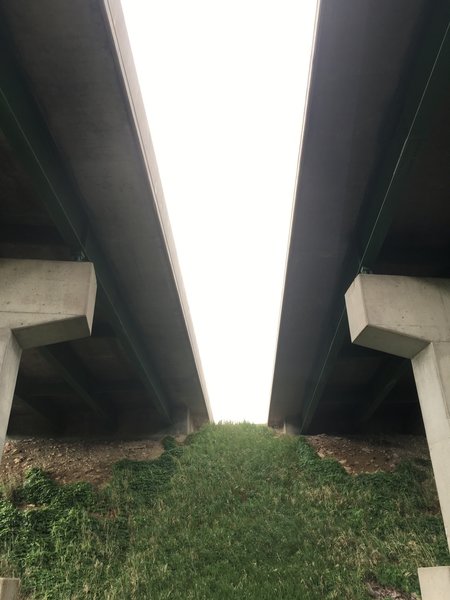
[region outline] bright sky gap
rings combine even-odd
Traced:
[[[209,0],[122,0],[123,7],[187,295],[215,420],[267,422],[287,248],[316,8],[316,0],[231,0],[224,2]]]

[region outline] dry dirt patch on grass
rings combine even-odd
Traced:
[[[109,441],[74,441],[31,438],[33,439],[10,440],[6,442],[0,468],[0,483],[12,478],[21,480],[28,469],[38,467],[49,473],[58,483],[69,483],[83,481],[91,482],[95,485],[103,485],[109,480],[113,464],[123,459],[138,460],[150,460],[159,457],[163,451],[161,440]],[[349,473],[356,473],[394,470],[401,461],[419,458],[429,460],[429,455],[426,439],[421,436],[400,435],[384,437],[340,436],[332,436],[321,434],[305,438],[321,458],[333,458],[339,461]],[[178,441],[184,440],[181,435]]]
[[[113,441],[72,441],[49,439],[35,439],[7,440],[0,467],[0,483],[16,479],[22,479],[27,470],[33,468],[39,468],[50,474],[53,479],[62,484],[84,481],[100,486],[106,483],[110,478],[114,463],[124,459],[137,460],[151,460],[160,456],[163,451],[161,440]]]
[[[387,436],[332,436],[322,434],[305,437],[321,458],[333,458],[339,461],[348,473],[352,474],[363,473],[369,473],[379,471],[393,471],[401,461],[418,459],[425,460],[430,460],[426,438],[422,436],[403,435]]]

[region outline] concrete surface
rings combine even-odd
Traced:
[[[0,578],[0,600],[16,600],[19,588],[20,580],[15,578]]]
[[[22,349],[65,341],[90,335],[95,304],[96,282],[93,264],[87,263],[1,259],[0,264],[0,454],[1,459],[13,398]]]
[[[96,295],[96,282],[93,264],[85,262],[72,262],[0,259],[0,328],[11,328],[22,349],[30,348],[90,336]]]
[[[38,4],[32,0],[1,2],[0,17],[10,31],[14,49],[18,56],[28,83],[45,116],[47,127],[78,188],[86,214],[86,236],[98,242],[129,314],[139,332],[151,368],[158,376],[172,409],[181,401],[206,422],[212,418],[196,342],[147,121],[119,0],[60,0],[41,0]]]
[[[3,448],[8,427],[9,419],[14,393],[17,376],[22,350],[10,329],[2,329],[0,332],[0,462],[3,452]]]
[[[195,427],[190,409],[186,407],[180,407],[173,413],[173,425],[167,430],[167,434],[172,435],[188,435],[194,431]]]
[[[352,341],[361,345],[411,359],[436,482],[447,539],[450,548],[450,471],[449,467],[450,447],[450,280],[376,275],[359,275],[348,290],[345,297]],[[433,595],[429,598],[450,598],[449,594]],[[428,582],[428,575],[424,575],[425,586],[434,589]]]
[[[431,568],[419,568],[418,570],[420,586],[421,590],[422,600],[447,600],[450,596],[450,567],[433,567]]]
[[[352,342],[360,345],[407,358],[412,358],[431,341],[450,341],[450,280],[377,275],[359,275],[351,285],[345,296]]]
[[[297,426],[288,420],[284,420],[283,427],[282,432],[283,430],[283,434],[288,435],[299,435],[300,433],[298,426]]]
[[[449,466],[450,456],[450,413],[449,409],[450,395],[450,342],[440,342],[438,343],[431,343],[412,360],[413,370],[420,402],[439,498],[448,542],[450,548],[450,470]]]
[[[426,0],[383,2],[320,2],[301,150],[292,221],[269,418],[269,423],[282,425],[285,418],[298,419],[309,399],[310,385],[321,369],[320,358],[328,349],[332,336],[326,329],[337,312],[336,297],[342,300],[348,278],[358,260],[356,239],[361,240],[360,216],[374,203],[370,195],[372,174],[387,153],[384,141],[394,139],[399,120],[386,117],[401,99],[401,86],[409,74],[410,66],[408,55],[418,27],[422,25],[427,5]]]

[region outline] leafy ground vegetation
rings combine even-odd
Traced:
[[[147,600],[274,600],[355,600],[372,598],[376,589],[392,590],[392,599],[418,593],[417,567],[448,564],[449,558],[430,467],[426,461],[403,463],[392,473],[349,475],[336,460],[320,459],[303,438],[279,437],[265,427],[244,424],[208,426],[180,446],[171,438],[165,439],[165,451],[156,461],[123,461],[116,464],[110,484],[99,490],[86,483],[58,485],[40,470],[32,469],[20,487],[4,487],[0,496],[0,574],[21,577],[24,600],[128,599]]]

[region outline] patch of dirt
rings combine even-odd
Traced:
[[[164,451],[160,440],[154,439],[130,441],[74,441],[32,438],[16,440],[10,439],[6,442],[0,468],[0,482],[22,479],[28,469],[38,467],[46,471],[58,482],[67,483],[87,481],[99,486],[104,485],[111,476],[113,463],[123,459],[138,460],[149,460],[157,458]],[[321,458],[329,457],[338,460],[346,471],[353,474],[380,470],[392,472],[403,459],[430,459],[426,440],[423,436],[405,436],[369,437],[355,436],[351,437],[320,435],[306,437]],[[178,436],[177,441],[182,442],[185,436]]]
[[[401,461],[418,459],[425,460],[430,460],[429,451],[425,437],[408,435],[382,436],[330,436],[322,434],[305,437],[321,458],[333,458],[339,461],[346,471],[351,474],[364,473],[369,473],[377,471],[393,471]]]
[[[72,441],[49,439],[34,439],[9,440],[5,443],[3,456],[0,465],[0,482],[6,483],[12,480],[21,480],[28,469],[35,467],[41,468],[50,474],[59,483],[68,483],[86,481],[98,486],[105,485],[111,476],[113,464],[123,459],[138,460],[149,460],[154,459],[161,455],[163,451],[161,440],[115,441]],[[185,436],[178,436],[176,441],[182,441]]]
[[[419,600],[419,597],[415,594],[409,594],[395,590],[394,588],[389,587],[381,586],[374,582],[369,582],[365,585],[367,585],[368,592],[371,597],[381,600],[383,599],[396,600]]]

